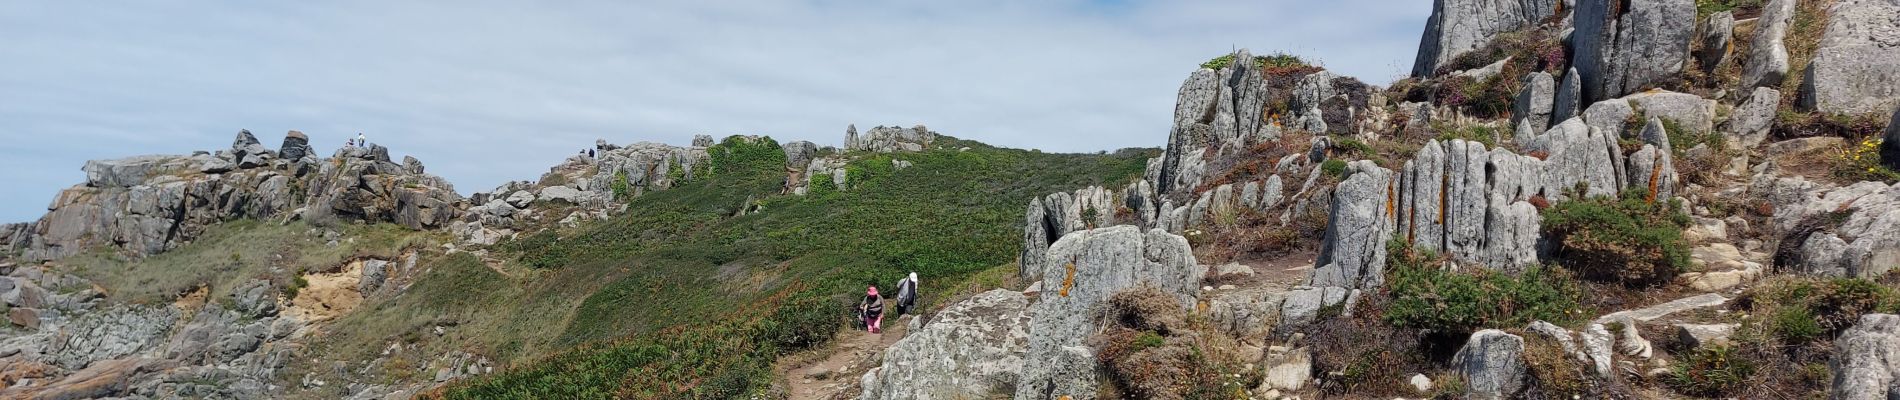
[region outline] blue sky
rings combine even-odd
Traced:
[[[249,129],[274,149],[288,129],[307,133],[324,156],[359,131],[400,155],[414,155],[466,194],[537,175],[600,137],[621,144],[644,141],[686,144],[694,134],[753,134],[839,145],[845,125],[926,125],[939,132],[1003,146],[1069,152],[1160,146],[1165,141],[1177,86],[1200,62],[1237,48],[1300,54],[1338,72],[1383,85],[1409,70],[1431,2],[1410,0],[1176,1],[1106,0],[1004,1],[575,1],[537,4],[479,1],[200,2],[196,1],[0,2],[0,107],[0,223],[36,220],[58,190],[81,182],[84,160],[226,148],[238,129]]]

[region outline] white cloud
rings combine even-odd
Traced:
[[[0,181],[11,195],[0,201],[0,220],[35,219],[56,190],[84,179],[77,169],[87,159],[223,148],[238,128],[250,129],[271,145],[289,128],[309,133],[320,151],[330,151],[358,130],[401,154],[413,154],[467,194],[513,179],[529,179],[596,139],[685,143],[694,134],[766,134],[781,139],[838,144],[845,125],[924,124],[943,133],[1013,147],[1075,152],[1163,144],[1177,87],[1198,63],[1236,47],[1291,51],[1372,83],[1384,83],[1408,69],[1430,3],[1386,0],[1296,1],[912,1],[852,2],[812,1],[735,1],[565,2],[555,9],[508,2],[324,2],[320,4],[10,2],[0,8],[0,97]]]

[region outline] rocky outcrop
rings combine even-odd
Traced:
[[[1041,300],[1030,308],[1031,318],[1028,349],[1020,382],[1015,393],[1016,399],[1051,399],[1064,395],[1079,399],[1093,398],[1097,385],[1094,356],[1082,342],[1101,328],[1100,307],[1111,294],[1139,285],[1147,285],[1179,298],[1182,308],[1190,307],[1201,274],[1185,238],[1157,230],[1141,231],[1135,227],[1125,225],[1075,232],[1064,236],[1049,248],[1045,257]]]
[[[1776,267],[1789,269],[1811,275],[1842,277],[1878,278],[1900,263],[1900,184],[1888,185],[1877,182],[1862,182],[1839,188],[1828,188],[1797,177],[1789,178],[1761,176],[1751,186],[1751,191],[1775,204],[1774,219],[1777,231],[1785,235],[1775,258]]]
[[[1317,287],[1344,287],[1348,288],[1377,287],[1383,283],[1387,239],[1392,237],[1396,212],[1397,186],[1395,173],[1362,159],[1349,164],[1347,178],[1336,187],[1327,227],[1310,284]]]
[[[1525,0],[1436,0],[1433,4],[1433,11],[1426,24],[1411,76],[1424,78],[1434,76],[1441,67],[1465,53],[1482,47],[1498,34],[1515,31],[1523,27],[1533,25],[1557,13],[1561,2]]]
[[[1900,17],[1900,0],[1841,0],[1829,8],[1826,29],[1806,71],[1798,103],[1805,109],[1834,114],[1867,114],[1884,113],[1900,104]]]
[[[1707,133],[1714,132],[1713,128],[1716,111],[1716,101],[1702,98],[1692,94],[1672,92],[1663,90],[1653,90],[1622,97],[1636,110],[1648,117],[1658,117],[1670,120],[1683,129],[1698,133]]]
[[[1776,114],[1781,97],[1780,91],[1767,87],[1757,87],[1748,99],[1734,108],[1723,132],[1727,136],[1726,141],[1730,149],[1744,149],[1759,146],[1768,136],[1775,122]]]
[[[1575,68],[1571,67],[1563,76],[1556,91],[1550,122],[1555,123],[1565,121],[1578,116],[1583,112],[1582,78]]]
[[[884,351],[881,366],[866,372],[860,399],[945,399],[984,398],[1013,390],[1021,376],[1023,359],[1028,347],[1030,319],[1028,299],[1020,292],[996,289],[951,305],[936,313],[921,329],[913,331]]]
[[[875,127],[859,135],[854,125],[847,128],[846,150],[853,151],[867,151],[885,153],[902,151],[907,152],[916,152],[925,150],[937,139],[938,133],[929,130],[920,124],[910,128],[889,127],[881,126]]]
[[[1582,76],[1584,99],[1589,102],[1618,97],[1666,82],[1680,72],[1688,59],[1696,21],[1696,6],[1693,0],[1628,0],[1619,2],[1601,1],[1580,1],[1573,15],[1575,30],[1572,37],[1573,65]]]
[[[1511,126],[1515,126],[1528,122],[1530,127],[1533,131],[1540,132],[1549,128],[1555,100],[1556,83],[1549,73],[1539,71],[1527,75],[1524,79],[1524,87],[1520,92],[1513,105]]]
[[[265,149],[250,132],[239,132],[230,150],[186,156],[157,155],[90,161],[81,169],[87,174],[87,183],[62,190],[54,199],[45,215],[19,233],[7,235],[9,247],[20,251],[22,259],[38,261],[62,258],[94,245],[113,246],[137,256],[159,253],[195,238],[210,224],[241,218],[302,217],[320,223],[340,217],[373,222],[394,222],[417,230],[444,226],[459,213],[455,207],[463,200],[446,181],[387,161],[387,149],[351,147],[340,150],[327,162],[318,162],[300,133],[293,132],[284,140],[294,158]]]
[[[1835,351],[1829,365],[1834,374],[1830,399],[1875,399],[1892,398],[1894,394],[1900,393],[1900,316],[1888,314],[1867,314],[1862,316],[1858,323],[1835,340]]]
[[[1234,153],[1252,144],[1279,138],[1281,129],[1276,116],[1310,130],[1346,133],[1356,132],[1350,123],[1351,117],[1363,112],[1371,95],[1366,86],[1351,78],[1338,76],[1322,71],[1298,77],[1286,98],[1288,115],[1268,115],[1268,99],[1288,89],[1271,87],[1263,72],[1246,62],[1237,62],[1217,70],[1203,68],[1191,73],[1178,92],[1174,118],[1166,149],[1160,159],[1152,162],[1144,178],[1159,196],[1179,200],[1190,197],[1205,177],[1207,157]],[[1251,60],[1256,57],[1243,48],[1232,56],[1233,60]]]
[[[1516,398],[1523,389],[1526,375],[1526,365],[1523,358],[1524,342],[1521,337],[1492,329],[1473,333],[1466,344],[1453,356],[1452,364],[1466,384],[1466,399],[1501,399]]]
[[[1743,66],[1743,73],[1740,81],[1743,88],[1765,87],[1778,88],[1783,84],[1791,67],[1785,41],[1796,10],[1796,0],[1769,0],[1763,7],[1761,16],[1756,20],[1755,34],[1749,47],[1749,55]]]
[[[613,150],[598,153],[593,165],[597,172],[585,179],[585,184],[574,184],[572,188],[594,194],[587,201],[600,202],[623,200],[618,196],[627,195],[636,197],[648,191],[669,189],[681,181],[688,181],[696,179],[705,172],[709,158],[706,148],[698,146],[682,147],[650,142],[640,142]],[[616,193],[614,188],[624,179],[624,192]],[[738,140],[765,140],[743,137]]]
[[[1723,11],[1709,15],[1699,28],[1699,46],[1695,55],[1696,59],[1704,74],[1712,74],[1727,61],[1732,47],[1731,42],[1733,34],[1735,21],[1731,11]]]

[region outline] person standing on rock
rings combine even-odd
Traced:
[[[895,298],[896,302],[896,311],[898,316],[910,314],[915,304],[918,295],[918,278],[916,272],[911,272],[907,277],[899,282],[897,294]]]
[[[356,145],[360,147],[366,147],[367,145],[366,136],[362,133],[360,131],[356,139],[357,144]]]
[[[859,306],[860,316],[869,332],[875,334],[881,334],[881,320],[883,312],[883,307],[881,299],[875,286],[870,286],[865,297]]]

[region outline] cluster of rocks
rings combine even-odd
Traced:
[[[1433,4],[1432,13],[1427,21],[1412,72],[1413,77],[1432,77],[1441,68],[1465,53],[1481,48],[1497,35],[1534,25],[1557,14],[1558,10],[1571,8],[1570,0],[1549,1],[1539,0],[1435,0]]]
[[[1033,299],[1018,292],[995,290],[953,305],[885,351],[881,366],[864,374],[862,399],[897,398],[971,398],[1013,393],[1016,399],[1093,398],[1100,384],[1096,356],[1084,340],[1106,326],[1103,307],[1112,294],[1139,286],[1153,287],[1178,299],[1183,310],[1192,306],[1204,270],[1197,265],[1185,238],[1159,230],[1142,231],[1135,226],[1121,226],[1080,230],[1061,236],[1041,258],[1040,284],[1032,285]]]
[[[304,322],[281,314],[277,299],[278,290],[265,280],[249,281],[221,300],[161,305],[106,305],[98,288],[82,279],[37,267],[17,268],[0,280],[10,307],[9,317],[17,329],[0,335],[0,364],[18,383],[0,391],[0,397],[16,398],[171,397],[257,398],[270,396],[277,372],[286,366],[301,345],[295,341],[304,335]]]
[[[707,146],[713,145],[711,135],[697,135],[692,146],[683,147],[649,142],[620,146],[597,139],[593,156],[576,155],[551,168],[540,182],[518,181],[505,183],[489,191],[472,194],[465,215],[449,224],[448,229],[465,243],[490,245],[523,231],[548,227],[547,220],[559,226],[572,227],[585,220],[607,218],[612,204],[625,203],[627,197],[636,197],[651,191],[669,189],[680,183],[697,179],[707,172],[710,162]]]
[[[240,131],[230,149],[184,156],[153,155],[86,162],[86,183],[60,191],[43,217],[32,223],[0,226],[0,243],[19,253],[22,260],[36,261],[63,258],[95,245],[115,246],[135,255],[149,255],[171,249],[198,236],[209,225],[237,218],[298,217],[313,221],[330,221],[339,218],[377,222],[394,222],[417,230],[445,226],[456,214],[461,198],[444,179],[423,173],[421,164],[410,157],[404,165],[391,162],[387,150],[379,146],[343,148],[326,162],[315,157],[305,134],[289,131],[279,151],[267,150],[249,131]]]
[[[845,149],[849,151],[867,151],[884,153],[897,152],[917,152],[925,150],[936,141],[939,133],[929,130],[921,124],[908,128],[877,126],[859,135],[854,124],[848,126],[846,132]]]

